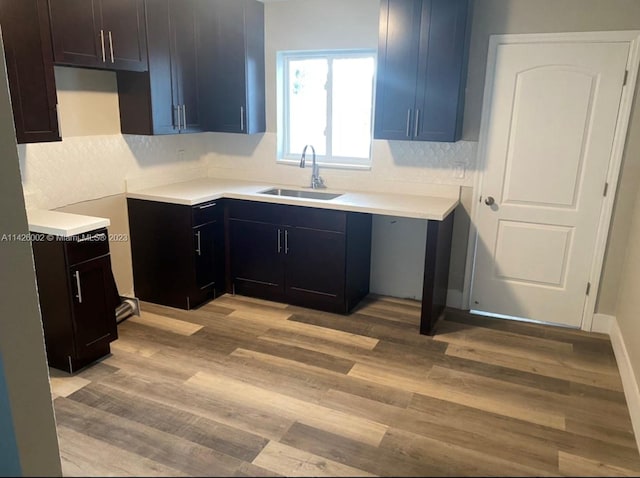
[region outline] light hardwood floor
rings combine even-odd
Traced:
[[[73,376],[51,369],[53,394],[64,474],[68,476],[435,476],[639,476],[640,461],[618,370],[608,337],[566,329],[473,316],[450,310],[433,338],[418,334],[419,304],[413,301],[370,296],[348,317],[227,294],[197,310],[189,312],[143,303],[143,315],[122,322],[110,356]]]

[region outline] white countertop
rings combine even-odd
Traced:
[[[106,227],[110,225],[109,219],[54,211],[35,209],[29,209],[27,213],[30,232],[48,234],[64,237],[68,237],[79,234]]]
[[[281,204],[294,205],[403,217],[441,221],[447,217],[459,203],[459,199],[428,196],[365,192],[348,192],[323,189],[319,191],[342,193],[338,198],[323,200],[261,194],[259,192],[275,187],[280,188],[313,191],[308,188],[274,184],[222,179],[206,178],[166,185],[127,193],[127,197],[148,200],[193,206],[207,201],[224,198],[241,199]]]

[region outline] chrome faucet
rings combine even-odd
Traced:
[[[300,162],[300,169],[305,167],[307,149],[310,147],[312,152],[312,167],[311,188],[315,189],[326,188],[324,181],[319,175],[319,167],[316,162],[316,154],[315,149],[312,144],[307,144],[304,148],[302,154]]]

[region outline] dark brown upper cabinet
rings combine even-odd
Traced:
[[[199,59],[203,52],[199,51],[199,26],[197,6],[195,0],[145,0],[149,71],[144,73],[118,72],[118,84],[122,132],[126,134],[162,134],[191,133],[203,131],[201,119],[201,82]]]
[[[202,51],[206,51],[202,58],[202,75],[209,87],[203,91],[203,120],[208,131],[252,134],[264,132],[266,128],[265,115],[265,69],[264,46],[264,4],[253,0],[199,0]]]
[[[50,31],[46,0],[0,0],[0,22],[4,44],[8,78],[14,117],[17,143],[25,143],[60,141],[57,113],[57,102]]]
[[[380,13],[376,105],[374,135],[375,139],[454,142],[461,137],[470,25],[469,0],[382,0]]]
[[[147,60],[144,9],[144,0],[48,0],[53,42],[54,60],[56,64],[113,70],[140,71],[147,71]]]

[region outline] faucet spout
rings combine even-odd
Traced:
[[[304,169],[306,162],[306,153],[308,148],[311,148],[312,156],[312,167],[311,188],[315,189],[322,188],[326,188],[324,181],[319,174],[319,167],[316,161],[316,153],[315,149],[312,144],[307,144],[303,149],[301,158],[300,163],[300,167]]]

